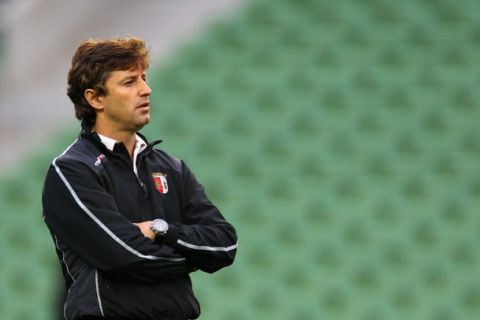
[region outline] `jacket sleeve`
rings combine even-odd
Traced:
[[[43,205],[44,219],[52,233],[70,250],[87,263],[101,270],[119,274],[143,282],[156,282],[175,279],[188,274],[189,269],[185,257],[167,246],[160,246],[144,236],[139,229],[123,216],[119,212],[113,197],[106,191],[93,171],[86,165],[78,161],[60,158],[55,160],[49,168],[45,182],[42,201]]]
[[[212,273],[220,269],[233,263],[236,254],[238,242],[236,231],[232,225],[226,221],[216,206],[213,205],[208,199],[203,186],[198,182],[193,174],[183,161],[181,161],[182,174],[184,187],[185,206],[182,225],[171,225],[166,237],[165,242],[183,254],[191,264],[206,272]]]

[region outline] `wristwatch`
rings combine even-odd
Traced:
[[[165,236],[169,228],[169,226],[167,222],[165,220],[161,219],[154,219],[152,222],[150,229],[158,236]]]

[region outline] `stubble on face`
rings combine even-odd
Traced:
[[[100,118],[114,130],[136,132],[150,122],[150,102],[149,98],[151,90],[147,83],[144,71],[140,68],[130,70],[112,71],[105,83],[106,91],[107,92],[103,99],[104,105],[103,114]]]

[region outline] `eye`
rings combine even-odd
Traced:
[[[133,79],[128,79],[130,80],[126,80],[124,83],[124,85],[129,86],[133,85],[134,81]]]

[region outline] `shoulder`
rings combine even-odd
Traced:
[[[183,162],[182,160],[168,153],[163,150],[154,148],[152,151],[152,153],[154,161],[161,165],[177,171],[181,171],[182,170]]]
[[[70,167],[89,167],[94,168],[96,163],[100,161],[102,157],[101,151],[97,148],[90,142],[82,138],[78,138],[70,145],[59,155],[53,159],[52,164],[53,167],[63,166]]]

